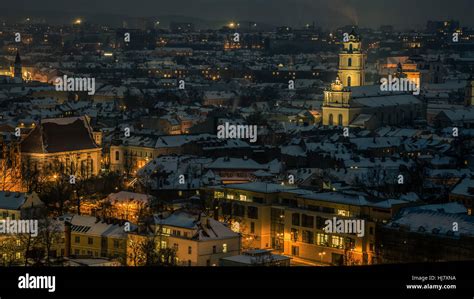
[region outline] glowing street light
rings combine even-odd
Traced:
[[[323,256],[327,253],[323,251],[323,252],[318,253],[318,254],[320,257],[321,262],[322,262]]]
[[[82,22],[83,21],[79,18],[75,20],[74,23],[76,25],[80,25]]]

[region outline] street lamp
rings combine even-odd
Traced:
[[[322,264],[323,256],[327,253],[323,251],[323,252],[318,253],[318,255],[320,256],[320,260]]]

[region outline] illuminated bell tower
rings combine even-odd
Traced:
[[[344,86],[350,87],[353,86],[360,86],[365,85],[365,54],[362,53],[360,38],[353,29],[346,38],[343,43],[343,48],[340,52],[339,57],[339,68],[338,75],[342,82]]]
[[[351,99],[352,95],[350,89],[346,88],[338,77],[331,85],[330,89],[324,91],[324,100],[322,108],[323,116],[323,125],[327,125],[348,126],[353,117],[351,110]]]

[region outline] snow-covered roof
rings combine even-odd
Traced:
[[[205,167],[209,169],[247,169],[260,170],[258,169],[267,170],[268,166],[264,164],[260,164],[255,161],[251,159],[236,158],[226,157],[220,157]]]
[[[121,238],[126,238],[127,233],[125,231],[123,225],[104,222],[95,217],[91,216],[83,215],[66,215],[59,217],[59,221],[68,221],[72,224],[71,228],[72,232],[94,236],[106,237]],[[130,231],[135,230],[136,226],[130,223]]]
[[[193,230],[192,239],[202,241],[219,239],[236,238],[240,237],[240,235],[232,230],[222,223],[212,218],[201,216],[203,215],[189,213],[185,211],[179,210],[164,218],[160,218],[159,216],[155,216],[155,225],[160,226],[166,226]]]
[[[282,185],[273,183],[257,182],[249,182],[251,183],[235,184],[231,184],[225,185],[226,188],[257,192],[268,193],[273,193],[277,192],[293,190],[297,189],[297,187],[291,186]]]
[[[417,104],[421,104],[421,101],[414,96],[409,94],[399,94],[395,95],[389,95],[369,97],[357,98],[353,98],[353,101],[361,105],[374,108],[381,107],[393,106],[404,105]]]
[[[209,134],[202,134],[198,135],[180,135],[160,136],[155,144],[155,148],[179,147],[187,143],[198,140],[203,139],[210,138],[213,136]]]
[[[26,199],[26,195],[25,193],[21,193],[0,191],[0,209],[11,210],[16,210],[20,209],[23,204],[25,203]]]
[[[387,224],[387,227],[396,228],[403,226],[407,229],[412,232],[423,234],[430,234],[437,235],[441,237],[458,237],[462,234],[474,236],[474,216],[471,216],[435,211],[428,209],[403,209],[399,217]],[[453,223],[457,223],[457,230],[453,230]]]
[[[472,197],[474,198],[474,179],[470,178],[465,178],[457,185],[454,188],[451,192],[453,194],[457,195],[461,195],[465,196]]]

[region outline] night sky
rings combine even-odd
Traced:
[[[31,12],[51,12],[83,14],[105,14],[135,16],[184,16],[202,19],[206,21],[217,21],[236,20],[257,21],[275,25],[288,25],[292,26],[315,22],[318,26],[331,27],[349,24],[370,27],[377,27],[381,25],[390,24],[400,28],[412,27],[416,28],[424,26],[427,20],[458,19],[464,27],[474,25],[473,0],[391,0],[283,0],[135,0],[131,1],[123,0],[77,0],[73,1],[49,0],[21,0],[9,1],[1,0],[0,5],[0,16],[13,15],[19,15]]]

